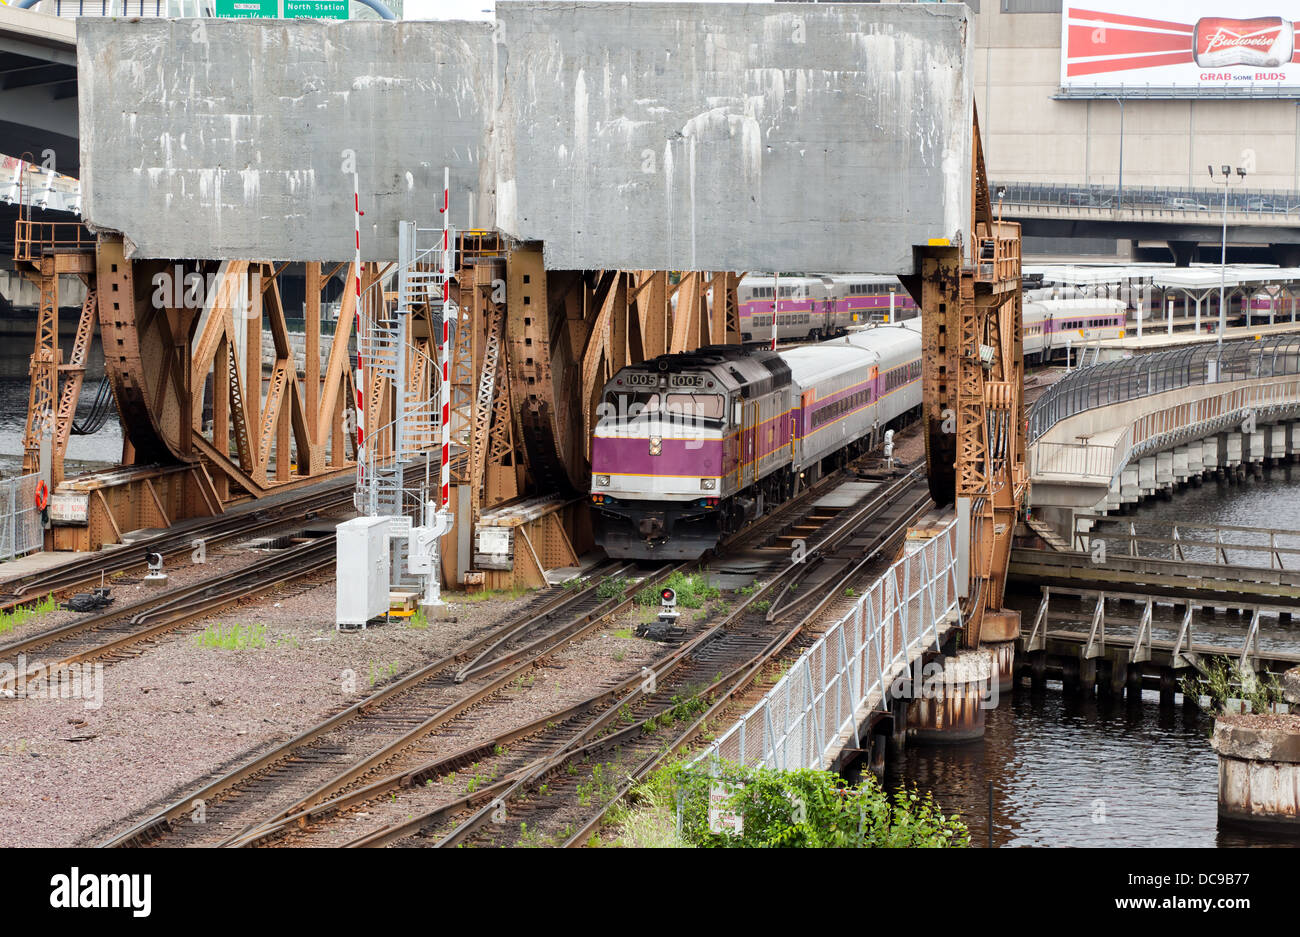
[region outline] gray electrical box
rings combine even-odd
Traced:
[[[340,628],[364,627],[372,619],[387,613],[389,606],[390,563],[388,541],[392,518],[387,517],[359,517],[339,524],[336,530],[336,626]]]

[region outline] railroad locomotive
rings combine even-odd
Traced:
[[[643,559],[688,559],[700,556],[724,538],[817,480],[822,473],[873,447],[887,428],[898,425],[919,411],[921,400],[921,335],[913,326],[877,326],[835,340],[778,351],[714,345],[690,353],[667,355],[622,369],[605,385],[591,446],[591,498],[598,542],[611,557]]]

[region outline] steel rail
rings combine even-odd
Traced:
[[[175,818],[189,812],[192,799],[205,799],[265,769],[275,762],[291,755],[294,750],[309,744],[327,732],[383,704],[391,698],[447,671],[467,654],[475,653],[495,639],[499,629],[493,629],[489,633],[374,692],[271,750],[235,768],[152,815],[126,831],[111,838],[101,845],[108,846],[126,845]],[[525,610],[526,614],[537,615],[556,610],[580,597],[582,593],[574,593],[558,588]]]
[[[68,655],[48,664],[29,667],[21,675],[17,671],[0,678],[0,690],[14,686],[19,679],[30,681],[55,672],[62,668],[115,653],[129,646],[178,628],[196,617],[216,610],[241,599],[317,572],[334,563],[334,537],[328,536],[292,549],[264,564],[256,564],[233,574],[221,574],[199,583],[173,590],[160,596],[64,625],[0,647],[0,658],[15,657],[84,633],[121,623],[131,626],[149,626],[112,637],[108,640]],[[162,621],[149,625],[160,616]]]
[[[193,540],[200,539],[211,545],[237,538],[249,539],[261,532],[291,523],[310,514],[350,505],[351,488],[330,482],[330,490],[310,492],[264,510],[276,512],[271,516],[262,516],[264,511],[253,511],[232,515],[218,515],[209,522],[178,531],[172,530],[159,533],[119,548],[85,557],[40,573],[35,573],[0,583],[0,589],[8,589],[16,598],[5,603],[3,610],[20,605],[23,597],[49,591],[65,591],[74,586],[91,582],[98,577],[145,565],[148,553],[156,552],[168,557],[191,551]]]
[[[479,809],[440,840],[437,846],[450,847],[463,842],[484,826],[496,813],[498,806],[525,790],[533,787],[572,760],[580,744],[605,727],[632,703],[650,699],[657,694],[638,689],[614,706],[590,726],[578,732],[547,761],[515,778],[499,797]],[[783,594],[788,585],[786,579],[801,576],[803,563],[792,561],[777,576],[751,595],[722,622],[693,639],[655,670],[655,686],[685,664],[687,660],[741,619],[751,606],[769,593]],[[919,471],[911,471],[857,509],[814,547],[815,552],[836,549],[857,530],[877,517],[900,492],[919,483]],[[746,659],[704,691],[702,696],[717,691],[739,674],[744,674],[708,712],[715,712],[722,703],[737,694],[771,658],[794,640],[821,609],[821,603],[792,628],[774,638],[757,656]],[[671,706],[665,705],[629,728],[592,744],[607,745],[638,728]],[[447,814],[443,807],[400,825],[404,828],[421,828]],[[913,508],[894,520],[888,530],[876,539],[886,541],[917,514]],[[381,831],[366,840],[365,845],[392,842],[395,837]],[[929,503],[928,494],[920,503]]]
[[[388,761],[419,739],[456,718],[478,703],[503,689],[540,661],[593,630],[606,619],[632,603],[634,598],[628,597],[611,607],[612,598],[559,629],[532,642],[533,655],[512,667],[486,685],[456,699],[415,727],[370,755],[356,762],[284,810],[247,827],[222,841],[221,846],[243,845],[260,838],[264,829],[291,814],[300,812],[325,800]],[[508,666],[518,657],[512,654],[505,658],[482,664],[476,670],[481,674]],[[664,567],[657,575],[665,579],[673,567]]]
[[[765,666],[775,659],[804,632],[808,625],[817,620],[828,603],[845,583],[859,575],[873,563],[880,561],[890,542],[897,538],[901,528],[913,522],[924,506],[904,513],[893,529],[882,534],[878,547],[873,550],[830,588],[818,604],[781,638],[776,639],[753,663],[745,674],[739,678],[733,688],[717,700],[703,713],[680,733],[671,745],[649,756],[630,772],[625,782],[609,801],[602,806],[595,815],[579,828],[562,844],[565,849],[585,845],[589,836],[598,829],[611,809],[666,758],[683,750],[710,720],[719,715],[743,690],[751,685]],[[922,504],[930,501],[927,493]]]
[[[394,697],[447,673],[465,659],[497,641],[503,632],[517,628],[518,617],[511,621],[331,716],[297,736],[226,773],[153,814],[130,829],[102,844],[109,847],[142,842],[165,831],[172,821],[188,813],[195,799],[208,801],[244,781],[261,774],[341,726],[380,707]],[[613,597],[530,644],[536,654],[485,687],[463,695],[416,728],[313,791],[290,809],[299,810],[326,798],[383,762],[415,739],[458,715],[486,696],[505,687],[521,673],[537,665],[541,660],[595,628],[604,618],[633,601],[633,597]],[[550,620],[563,614],[565,609],[588,600],[599,586],[599,579],[593,576],[587,588],[577,591],[557,587],[553,593],[525,609],[522,615],[533,621]],[[225,838],[222,843],[235,845],[239,839],[255,835],[262,825],[277,820],[278,816],[260,820]],[[507,666],[508,662],[480,665],[480,675]],[[660,572],[666,576],[671,568],[666,566]]]

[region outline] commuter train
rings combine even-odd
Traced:
[[[887,429],[913,417],[921,406],[921,336],[914,323],[864,329],[841,338],[779,351],[713,345],[693,352],[667,355],[622,369],[605,385],[591,447],[591,492],[597,541],[612,558],[687,559],[698,557],[724,537],[761,516],[839,464],[872,448]]]
[[[842,335],[851,327],[883,322],[896,322],[917,316],[918,308],[896,277],[871,275],[747,277],[741,279],[737,292],[741,340],[747,343],[767,343],[772,333],[773,302],[777,303],[776,337],[779,342],[817,340]]]
[[[1292,294],[1279,291],[1272,293],[1261,288],[1248,298],[1243,297],[1239,300],[1240,312],[1235,320],[1244,325],[1262,325],[1293,321],[1299,304]],[[1207,312],[1206,319],[1213,318],[1217,320],[1217,305],[1213,315]],[[1213,295],[1210,302],[1217,304],[1217,295]],[[1227,308],[1233,309],[1230,299]]]
[[[1023,349],[1026,360],[1044,364],[1068,346],[1077,350],[1091,342],[1101,339],[1123,338],[1126,334],[1127,305],[1120,299],[1085,298],[1024,301],[1022,308],[1023,330]]]

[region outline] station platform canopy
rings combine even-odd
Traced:
[[[1221,269],[1218,265],[1205,265],[1178,267],[1168,264],[1148,264],[1144,265],[1025,265],[1022,270],[1025,276],[1041,276],[1044,286],[1085,287],[1144,283],[1158,289],[1195,291],[1218,288],[1221,284],[1233,288],[1254,286],[1263,287],[1275,285],[1300,286],[1300,268],[1236,264]]]

